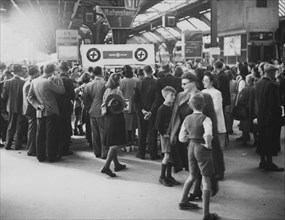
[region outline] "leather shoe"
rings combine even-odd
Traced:
[[[267,163],[265,162],[260,162],[259,165],[260,170],[261,169],[265,169],[267,165]]]
[[[216,220],[220,217],[215,213],[209,213],[203,217],[203,220]]]
[[[124,164],[119,164],[119,165],[114,168],[114,169],[116,172],[120,171],[124,169],[126,169],[126,165]]]
[[[159,178],[159,182],[163,185],[169,187],[173,186],[172,185],[166,178]]]
[[[202,191],[201,190],[196,194],[193,193],[193,195],[191,192],[188,198],[188,201],[201,200],[202,196]]]
[[[278,167],[276,164],[272,163],[267,163],[265,167],[265,170],[270,171],[280,172],[284,171],[284,168]]]
[[[173,185],[180,185],[181,183],[175,179],[175,178],[171,176],[168,180],[169,180],[169,182]]]
[[[6,150],[14,150],[10,147],[5,147]]]
[[[101,170],[101,173],[105,174],[111,177],[116,177],[116,174],[112,172],[109,168],[104,168],[104,166]]]
[[[188,202],[182,202],[180,203],[179,204],[179,209],[182,210],[186,210],[198,208],[198,204],[196,204]]]
[[[38,156],[34,153],[29,153],[28,151],[27,155],[30,156]]]

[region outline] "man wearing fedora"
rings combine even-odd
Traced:
[[[72,133],[71,121],[72,109],[72,100],[74,100],[75,96],[74,85],[72,79],[69,78],[68,74],[68,70],[69,70],[67,61],[61,61],[60,66],[59,64],[60,74],[60,78],[62,79],[65,89],[65,93],[63,94],[57,94],[57,96],[56,96],[60,114],[59,115],[59,121],[60,121],[59,125],[60,129],[59,148],[59,153],[62,157],[63,156],[71,155],[73,153],[69,149],[70,144],[70,140]]]
[[[275,81],[275,74],[277,69],[274,65],[270,64],[264,64],[264,70],[265,74],[263,78],[256,84],[256,91],[257,109],[258,109],[257,113],[258,135],[259,135],[257,147],[257,152],[260,156],[259,168],[264,169],[268,171],[284,171],[284,168],[279,167],[273,163],[272,158],[273,156],[277,156],[280,149],[280,140],[281,124],[282,112],[280,103],[278,86]]]
[[[6,104],[6,109],[8,113],[8,125],[6,139],[6,144],[5,149],[10,150],[12,143],[15,134],[15,150],[21,149],[22,147],[23,136],[22,127],[22,121],[23,91],[23,86],[25,81],[21,79],[21,74],[22,76],[23,69],[21,64],[14,64],[13,69],[14,76],[12,79],[5,81],[3,87],[1,96]]]

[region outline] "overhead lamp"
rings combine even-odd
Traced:
[[[137,10],[145,0],[124,0],[124,4],[126,9],[135,10]]]

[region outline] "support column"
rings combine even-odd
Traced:
[[[217,45],[217,0],[212,0],[210,1],[211,5],[211,47],[217,47],[218,43]]]
[[[113,43],[116,44],[126,44],[128,36],[129,30],[127,29],[112,29],[113,35]]]

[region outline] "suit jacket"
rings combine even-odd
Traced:
[[[49,116],[54,114],[59,115],[59,110],[58,105],[56,99],[56,94],[63,94],[65,93],[65,89],[63,83],[61,79],[56,79],[58,80],[58,84],[52,80],[47,78],[46,77],[42,75],[31,82],[31,86],[28,95],[28,101],[33,105],[36,110],[40,104],[44,106],[43,115],[44,117]]]
[[[23,87],[23,115],[25,115],[31,117],[35,117],[36,115],[36,109],[31,105],[33,104],[29,103],[27,99],[30,87],[31,81],[31,79],[28,79],[25,83]]]
[[[23,86],[25,82],[26,81],[22,80],[19,76],[14,76],[13,78],[6,81],[4,83],[1,96],[6,104],[6,108],[7,112],[14,113],[22,114],[23,96]]]
[[[138,114],[143,117],[143,112],[142,114],[141,110],[144,109],[147,111],[151,111],[155,115],[159,106],[159,102],[158,91],[157,93],[158,87],[157,80],[154,79],[149,77],[145,77],[144,79],[137,82],[135,86],[134,95],[134,102],[136,106]]]
[[[178,77],[174,76],[170,74],[167,74],[166,76],[157,80],[158,84],[159,102],[159,107],[164,101],[164,99],[162,95],[161,91],[165,86],[169,86],[173,87],[176,91],[176,95],[177,94],[182,91],[183,91],[181,84],[182,79]]]
[[[101,117],[102,115],[101,111],[101,107],[103,100],[103,96],[106,89],[105,85],[106,83],[106,81],[99,77],[95,77],[95,79],[91,82],[90,82],[86,85],[85,89],[86,97],[85,95],[86,103],[91,103],[89,113],[91,118],[92,117]]]
[[[60,114],[61,116],[65,116],[70,117],[73,109],[71,101],[74,100],[75,96],[75,94],[73,80],[70,79],[67,74],[63,73],[61,73],[60,76],[63,82],[65,89],[65,93],[63,94],[57,94],[56,98],[57,100],[58,105]]]

